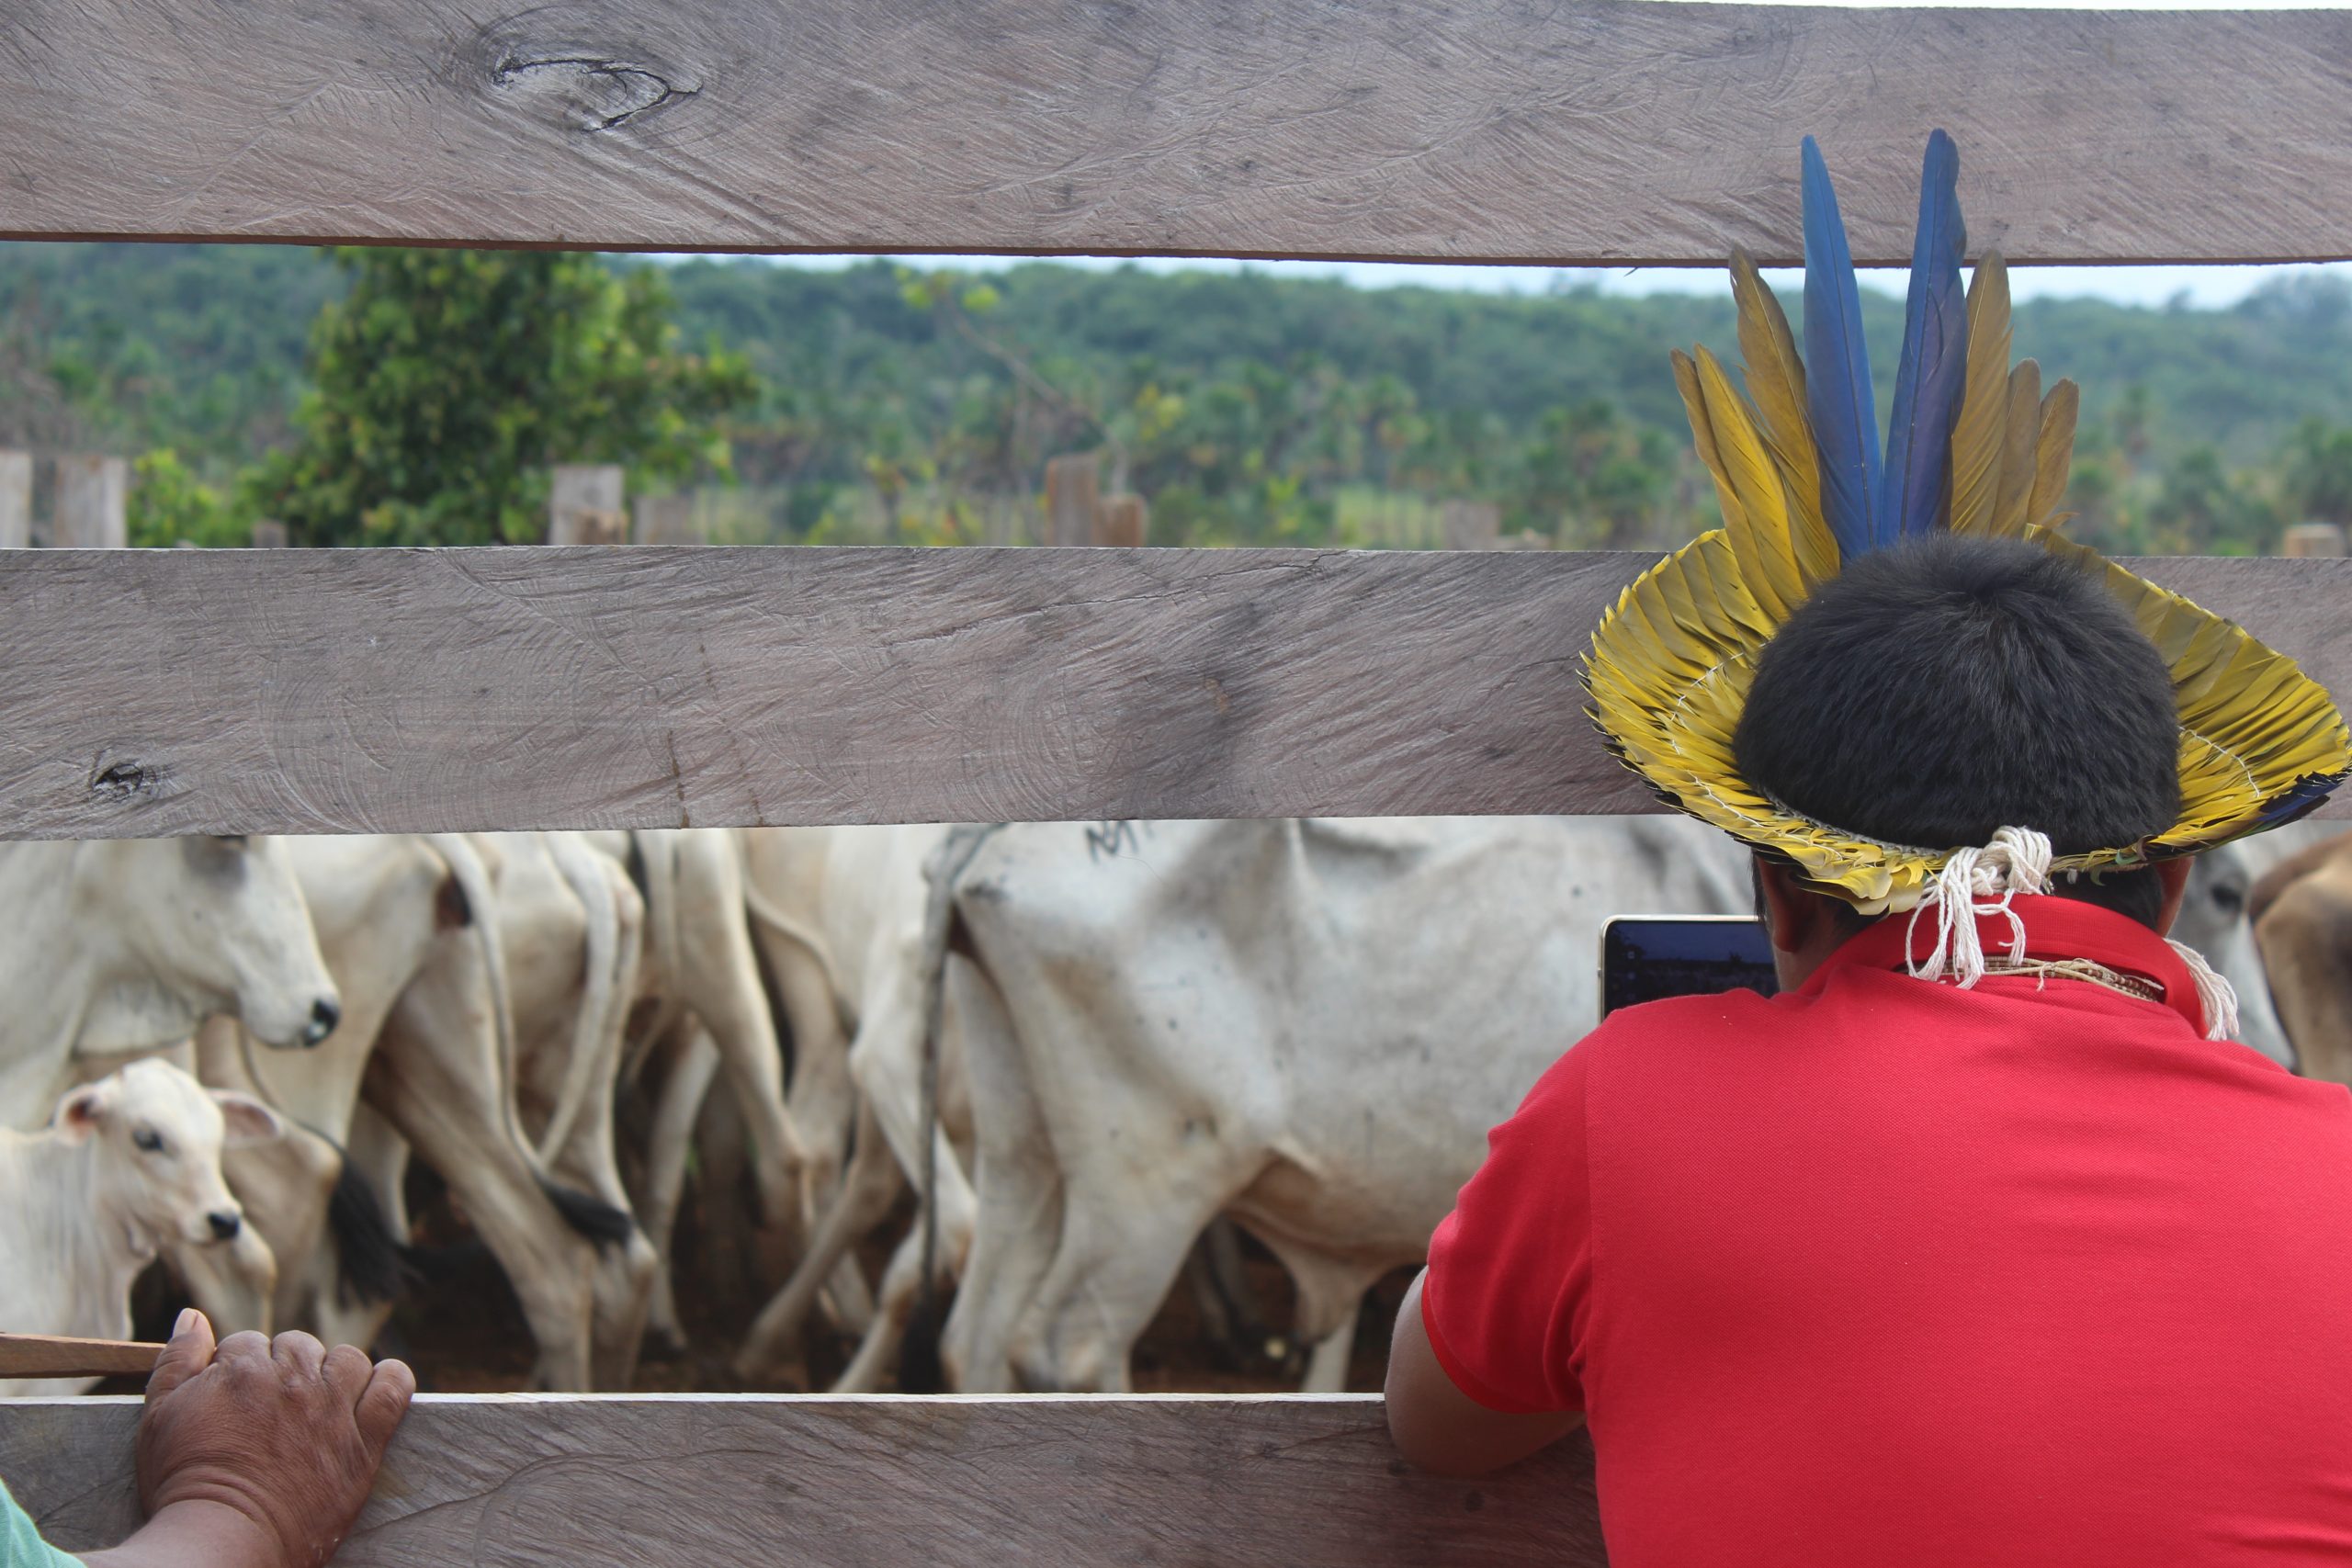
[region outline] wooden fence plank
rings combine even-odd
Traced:
[[[2330,11],[2172,14],[1661,4],[1645,0],[1409,0],[1372,7],[1329,0],[1244,8],[1212,0],[1102,7],[1086,0],[813,0],[506,3],[496,0],[344,0],[177,9],[140,0],[17,0],[0,13],[0,146],[8,149],[0,234],[505,243],[621,248],[1359,256],[1495,262],[1715,264],[1735,241],[1770,260],[1796,254],[1796,142],[1816,132],[1838,171],[1858,257],[1907,261],[1921,137],[1941,123],[1962,145],[1972,238],[2023,261],[2316,260],[2352,253],[2352,16]]]
[[[421,1398],[397,1438],[360,1528],[334,1560],[339,1568],[562,1568],[678,1562],[844,1568],[914,1563],[1266,1564],[1272,1568],[1363,1568],[1443,1563],[1454,1568],[1594,1568],[1602,1563],[1589,1443],[1580,1436],[1496,1477],[1449,1482],[1408,1472],[1389,1445],[1376,1396],[910,1399],[463,1395]],[[0,1403],[0,1474],[54,1543],[74,1551],[112,1542],[136,1521],[130,1465],[134,1399]]]
[[[1584,715],[1578,664],[1595,619],[1650,556],[1539,552],[1413,553],[1279,550],[546,548],[0,553],[0,825],[17,837],[862,822],[1645,810],[1651,797],[1600,749]],[[2150,575],[2253,626],[2343,694],[2352,688],[2352,559],[2177,559],[2142,563]]]

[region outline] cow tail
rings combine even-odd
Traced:
[[[604,857],[568,835],[549,834],[546,840],[552,861],[582,908],[586,920],[583,987],[561,1087],[545,1131],[535,1150],[543,1164],[552,1164],[571,1134],[593,1089],[607,1043],[615,1034],[615,1009],[626,1010],[628,999],[617,995],[621,960],[618,920]],[[674,903],[674,874],[670,874],[667,886],[658,886],[647,903]]]
[[[915,1304],[903,1341],[899,1383],[903,1391],[934,1391],[944,1381],[939,1342],[943,1326],[936,1280],[937,1226],[935,1201],[939,1131],[939,1085],[945,965],[952,931],[957,885],[978,852],[1004,824],[958,826],[944,840],[926,865],[929,888],[923,939],[923,1054],[921,1071],[921,1263]]]

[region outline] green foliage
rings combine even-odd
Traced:
[[[217,488],[201,482],[171,448],[157,448],[134,460],[126,508],[127,543],[135,547],[170,547],[184,540],[206,547],[232,547],[250,544],[252,516],[229,502]]]
[[[732,469],[745,482],[727,537],[933,542],[1036,536],[1043,463],[1061,452],[1098,452],[1108,481],[1148,497],[1154,543],[1433,544],[1440,503],[1456,499],[1498,502],[1506,525],[1577,547],[1664,545],[1713,520],[1713,485],[1694,463],[1664,353],[1670,344],[1735,344],[1729,293],[1621,297],[1581,287],[1516,298],[1230,273],[1159,274],[1028,263],[981,275],[873,262],[829,271],[727,258],[662,264],[592,257],[170,246],[0,245],[0,443],[171,452],[132,502],[153,537],[239,536],[251,515],[284,516],[308,542],[538,538],[547,462],[612,459],[665,483]],[[2085,389],[2072,504],[2078,536],[2113,550],[2272,548],[2282,525],[2309,517],[2352,521],[2352,291],[2337,280],[2294,278],[2221,311],[2041,299],[2017,308],[2017,350]],[[1901,302],[1866,291],[1864,319],[1881,364],[1893,365]],[[252,483],[234,483],[236,467],[267,456]]]
[[[344,248],[334,254],[352,280],[348,296],[322,309],[311,333],[309,367],[314,385],[296,412],[297,439],[246,478],[250,507],[286,522],[297,544],[534,543],[543,536],[548,465],[560,461],[628,464],[641,479],[677,481],[702,470],[729,471],[729,445],[713,422],[754,397],[751,370],[740,357],[714,348],[707,356],[680,353],[663,274],[648,268],[614,269],[594,256],[552,253],[484,253]]]

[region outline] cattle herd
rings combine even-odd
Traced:
[[[1182,1276],[1231,1297],[1236,1232],[1253,1237],[1290,1276],[1309,1388],[1343,1387],[1359,1306],[1375,1280],[1414,1260],[1517,1097],[1594,1020],[1599,927],[1612,912],[1747,913],[1752,897],[1744,856],[1724,837],[1675,817],[1235,821],[150,840],[0,844],[0,897],[16,910],[0,966],[0,1330],[126,1337],[134,1277],[157,1264],[225,1329],[297,1327],[375,1343],[409,1278],[413,1164],[512,1283],[542,1389],[628,1388],[645,1345],[687,1339],[679,1300],[704,1296],[671,1247],[695,1182],[751,1192],[775,1292],[722,1332],[733,1375],[748,1387],[794,1381],[817,1325],[861,1337],[838,1389],[885,1387],[912,1324],[948,1386],[965,1391],[1127,1389],[1135,1344]],[[2248,1044],[2321,1077],[2352,1080],[2352,837],[2306,826],[2202,858],[2177,931],[2237,984]],[[25,1382],[0,1394],[84,1387]]]

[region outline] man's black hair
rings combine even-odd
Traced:
[[[1782,804],[1827,825],[1888,842],[1939,851],[1985,844],[2003,825],[2037,829],[2061,855],[2128,845],[2172,826],[2179,816],[2178,723],[2171,682],[2162,657],[2101,581],[2028,541],[1936,534],[1860,556],[1816,591],[1765,647],[1733,744],[1746,779]],[[2163,897],[2153,874],[2143,871],[2057,882],[2055,889],[2156,924]]]

